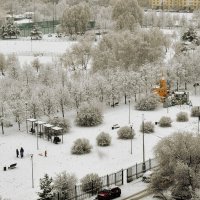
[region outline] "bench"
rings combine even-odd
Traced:
[[[115,102],[117,103],[111,104],[111,107],[114,107],[119,105],[119,102]]]
[[[16,168],[17,164],[18,163],[13,163],[15,164],[11,164],[8,168],[8,169],[12,169]]]
[[[115,124],[112,126],[112,130],[119,128],[121,127],[117,124]]]

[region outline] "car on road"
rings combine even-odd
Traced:
[[[98,194],[96,198],[94,199],[97,200],[110,200],[121,196],[121,189],[118,187],[114,187],[109,189],[104,189],[98,192]]]
[[[148,171],[144,173],[142,177],[142,181],[146,183],[150,183],[151,182],[151,178],[153,173],[152,171]]]

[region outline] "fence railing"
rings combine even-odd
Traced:
[[[129,183],[142,176],[144,172],[143,167],[142,168],[143,163],[139,163],[139,164],[136,163],[135,165],[130,167],[126,169],[121,169],[120,171],[101,177],[100,176],[99,184],[96,184],[96,182],[87,183],[90,185],[89,189],[85,190],[82,185],[77,185],[73,188],[69,190],[64,192],[65,193],[58,192],[54,194],[54,200],[83,200],[97,194],[98,191],[106,187],[108,187],[112,185],[119,186]],[[158,166],[158,164],[155,159],[150,159],[145,162],[146,170],[144,171],[147,171],[154,168]],[[126,176],[123,175],[126,173]]]

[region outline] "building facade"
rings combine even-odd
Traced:
[[[150,4],[152,9],[156,9],[173,10],[196,10],[200,9],[200,0],[150,0],[150,1],[149,5]]]

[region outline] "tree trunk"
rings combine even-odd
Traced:
[[[63,119],[65,115],[64,114],[64,108],[63,104],[61,104],[61,108]]]
[[[2,132],[3,135],[4,133],[4,127],[3,122],[1,122]]]
[[[20,130],[21,126],[19,125],[21,125],[18,119],[18,127],[20,132]]]

